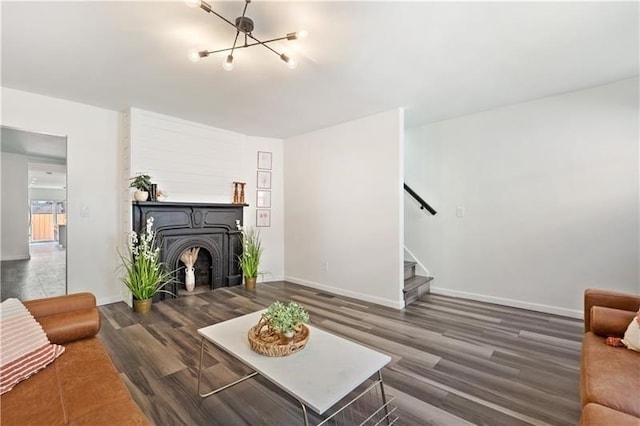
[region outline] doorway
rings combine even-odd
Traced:
[[[67,294],[66,271],[67,230],[66,203],[67,196],[66,175],[67,142],[66,137],[1,126],[2,188],[2,252],[0,293],[2,300],[12,297],[24,300]]]

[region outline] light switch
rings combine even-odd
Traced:
[[[465,209],[463,206],[459,206],[457,207],[456,208],[456,216],[461,218],[465,216]]]
[[[89,207],[87,206],[82,206],[81,209],[80,216],[83,217],[89,217]]]

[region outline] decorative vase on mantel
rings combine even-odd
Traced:
[[[245,276],[244,278],[245,282],[245,286],[246,290],[252,291],[255,290],[256,283],[257,281],[257,277],[247,277]]]
[[[149,192],[147,191],[136,190],[134,193],[134,200],[139,202],[146,201],[147,201],[149,196]]]
[[[157,201],[157,184],[153,183],[155,184],[151,184],[149,188],[149,201]]]

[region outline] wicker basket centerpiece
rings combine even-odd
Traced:
[[[278,301],[276,301],[263,313],[258,323],[248,331],[248,338],[251,348],[256,352],[263,355],[275,357],[280,357],[290,355],[303,349],[308,341],[310,334],[309,328],[303,324],[308,323],[309,317],[308,312],[300,305],[294,302],[285,305]]]

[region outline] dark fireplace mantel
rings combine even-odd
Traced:
[[[244,204],[225,204],[166,202],[132,202],[133,230],[139,233],[146,225],[147,218],[153,217],[157,243],[160,248],[160,260],[171,270],[179,270],[174,277],[177,282],[165,288],[177,295],[184,286],[184,265],[180,260],[181,253],[190,248],[201,247],[196,268],[205,269],[196,279],[196,285],[205,285],[213,289],[241,284],[242,274],[236,260],[242,249],[236,224],[237,219],[242,225]]]

